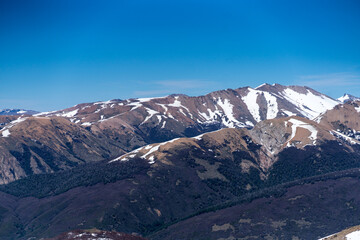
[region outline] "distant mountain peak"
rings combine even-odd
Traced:
[[[360,100],[360,98],[354,96],[349,94],[345,93],[343,96],[338,98],[337,100],[343,103],[345,103],[349,101],[356,101]]]
[[[17,109],[0,109],[0,115],[10,115],[8,116],[15,115],[33,115],[39,113],[39,112],[33,110]]]

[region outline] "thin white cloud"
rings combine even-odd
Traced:
[[[360,84],[360,74],[359,74],[352,72],[341,72],[339,73],[324,74],[318,75],[313,75],[301,76],[298,82],[298,84],[312,87],[316,87],[320,86],[322,87],[327,86],[331,87],[332,86],[359,86]]]

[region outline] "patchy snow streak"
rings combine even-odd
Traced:
[[[267,119],[271,119],[276,118],[279,111],[278,109],[277,98],[269,93],[267,92],[263,92],[265,98],[267,102]]]
[[[175,103],[167,104],[168,107],[170,107],[183,108],[184,109],[188,112],[189,116],[191,116],[192,119],[193,117],[189,109],[183,105],[182,105],[181,101],[178,100],[179,96],[176,96],[174,102]],[[186,116],[186,114],[182,111],[184,110],[180,109],[179,110],[182,114]]]
[[[262,91],[258,91],[251,88],[248,88],[249,92],[246,96],[242,97],[242,99],[247,106],[248,109],[250,113],[253,117],[256,122],[262,121],[261,120],[259,110],[259,105],[257,104],[257,100],[258,94]]]
[[[217,115],[221,115],[221,114],[219,110],[212,111],[209,107],[207,110],[209,114],[208,116],[206,113],[200,112],[198,113],[204,118],[205,122],[214,122]]]
[[[83,126],[88,127],[86,126],[91,126],[93,124],[89,122],[85,122],[81,124]]]
[[[78,112],[78,109],[76,109],[74,110],[69,112],[65,112],[58,114],[56,114],[57,116],[66,117],[70,118],[75,116]]]
[[[108,162],[110,163],[118,161],[123,161],[121,162],[128,161],[137,156],[143,159],[145,159],[149,161],[149,164],[154,164],[155,162],[155,156],[154,154],[159,150],[160,146],[166,145],[167,143],[171,143],[179,139],[180,138],[176,138],[162,143],[152,144],[145,146],[141,147],[130,152],[120,156]],[[142,155],[138,155],[140,151]]]
[[[228,99],[224,99],[223,103],[219,97],[217,103],[223,110],[223,112],[227,118],[227,120],[224,118],[222,118],[222,121],[225,126],[232,128],[236,127],[235,126],[234,124],[239,124],[240,122],[236,120],[236,119],[233,114],[233,106]]]
[[[154,116],[154,115],[160,113],[156,111],[148,108],[146,108],[147,111],[149,115],[145,118],[145,119],[140,125],[144,124],[146,122]]]
[[[142,106],[141,102],[133,102],[126,105],[131,106],[135,106],[129,111],[132,111]]]

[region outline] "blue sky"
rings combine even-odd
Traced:
[[[137,0],[96,1],[88,0],[34,0],[30,1],[10,0],[0,0],[0,108],[24,108],[45,111],[66,108],[78,103],[112,99],[161,96],[173,93],[182,93],[190,95],[201,95],[215,90],[248,86],[255,87],[265,82],[287,85],[306,85],[336,98],[345,92],[360,96],[360,4],[359,0],[320,1],[312,0],[276,1],[238,0],[234,1],[188,0],[177,1]]]

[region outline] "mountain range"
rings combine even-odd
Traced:
[[[63,110],[31,114],[2,116],[0,135],[0,183],[0,233],[1,239],[20,239],[50,237],[75,229],[97,229],[130,233],[152,239],[317,239],[359,224],[360,194],[355,186],[360,182],[360,102],[357,98],[345,97],[335,100],[308,87],[264,84],[254,89],[247,87],[217,91],[203,96],[193,97],[178,94],[160,98],[118,99],[103,102],[85,103]]]
[[[147,144],[165,141],[180,137],[192,137],[207,132],[229,127],[244,128],[251,128],[257,123],[263,120],[291,116],[299,116],[313,119],[323,112],[334,107],[340,102],[306,87],[273,85],[265,84],[254,89],[247,87],[233,90],[231,89],[213,92],[204,96],[192,97],[181,95],[172,95],[161,98],[149,98],[121,100],[80,104],[70,108],[54,112],[40,113],[30,116],[11,116],[3,117],[0,133],[0,158],[4,160],[0,167],[0,183],[7,183],[34,174],[55,172],[59,170],[69,169],[82,163],[114,158],[122,154]]]

